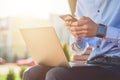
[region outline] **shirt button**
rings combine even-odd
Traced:
[[[100,11],[101,10],[97,10],[98,14]]]
[[[97,48],[100,48],[99,44],[98,46],[97,44]]]

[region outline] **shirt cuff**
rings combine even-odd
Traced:
[[[80,55],[83,55],[87,49],[89,45],[88,45],[87,41],[86,43],[83,39],[76,39],[76,41],[72,43],[71,48],[72,46],[72,50],[76,53]]]
[[[109,26],[107,29],[106,36],[106,38],[113,39],[120,39],[120,29],[112,27],[113,26]]]

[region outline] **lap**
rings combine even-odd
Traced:
[[[116,80],[117,79],[116,74],[111,68],[113,67],[103,68],[105,67],[83,67],[71,68],[57,67],[55,68],[50,69],[47,73],[46,80]]]
[[[56,68],[40,65],[36,65],[38,66],[34,66],[29,69],[26,71],[25,72],[23,78],[23,80],[44,80],[46,76],[46,80],[116,80],[120,80],[120,77],[119,79],[115,77],[117,76],[116,75],[117,73],[115,72],[120,72],[120,71],[118,71],[120,67],[104,67],[106,68],[102,67],[82,67],[72,68],[58,67],[54,67]],[[119,77],[120,75],[120,74],[118,75]]]
[[[52,67],[40,65],[36,65],[36,66],[31,67],[24,72],[23,76],[23,80],[44,80],[46,74],[48,70],[50,70]]]

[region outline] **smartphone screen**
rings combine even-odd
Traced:
[[[69,14],[65,15],[62,15],[59,17],[65,21],[70,21],[74,22],[78,20],[71,15]]]

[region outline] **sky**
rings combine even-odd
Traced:
[[[68,1],[66,0],[0,0],[0,17],[16,16],[27,17],[42,18],[48,18],[49,16],[49,14],[66,14],[70,13],[70,10],[68,5]]]

